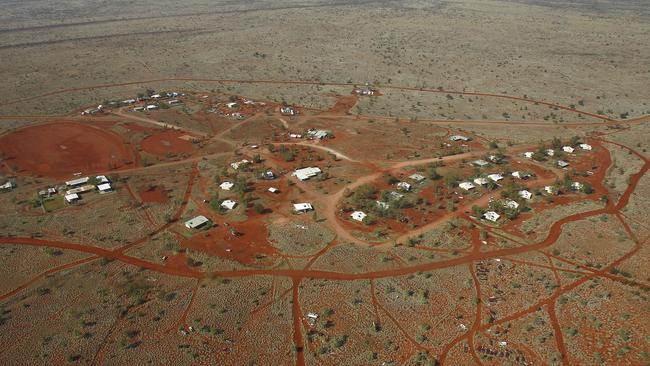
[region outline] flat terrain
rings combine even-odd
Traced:
[[[142,2],[0,1],[6,10],[0,16],[0,78],[0,185],[10,182],[0,193],[0,345],[3,364],[436,365],[600,365],[650,365],[650,279],[648,275],[650,135],[648,9],[641,1],[474,1],[358,1]],[[300,180],[299,168],[318,167],[316,175]],[[187,221],[202,215],[209,222],[195,229]],[[86,176],[88,182],[65,184]]]

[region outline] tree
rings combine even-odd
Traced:
[[[436,167],[431,164],[430,164],[427,169],[427,174],[431,180],[436,180],[440,178],[440,176],[437,172]]]
[[[453,175],[446,175],[448,176],[444,176],[444,183],[448,188],[452,188],[456,185],[457,181],[457,178]]]
[[[552,145],[554,149],[558,149],[562,147],[562,142],[559,138],[555,137],[554,137],[552,141]]]
[[[256,202],[253,207],[254,211],[259,214],[263,214],[265,212],[265,208],[261,203],[257,202]]]
[[[496,141],[490,141],[489,144],[489,148],[492,149],[497,149],[499,147]]]

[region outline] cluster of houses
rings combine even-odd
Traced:
[[[564,153],[571,154],[575,153],[575,148],[567,145],[562,147],[561,149]],[[558,167],[562,168],[566,168],[570,165],[567,161],[559,159],[556,163]],[[584,143],[579,143],[579,148],[586,151],[592,151],[592,146],[588,144]],[[553,157],[556,155],[554,149],[546,149],[543,154],[549,157]],[[522,153],[525,158],[532,159],[536,153],[530,151]]]
[[[74,203],[81,199],[81,195],[88,192],[95,191],[99,192],[101,194],[112,192],[113,189],[110,180],[104,175],[92,177],[83,177],[64,182],[66,184],[58,187],[48,187],[38,192],[39,198],[46,199],[58,194],[63,194],[64,201],[70,204]]]

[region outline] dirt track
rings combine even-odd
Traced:
[[[479,252],[480,243],[473,241],[471,251],[457,257],[423,264],[407,265],[394,269],[352,273],[316,270],[309,268],[314,259],[303,269],[286,268],[227,270],[207,273],[185,267],[159,264],[139,259],[125,253],[130,249],[143,243],[146,238],[132,242],[115,250],[108,250],[97,247],[52,240],[23,237],[0,237],[0,242],[8,244],[50,247],[87,253],[89,257],[57,267],[36,276],[17,288],[0,296],[1,301],[16,295],[47,275],[78,266],[101,257],[106,257],[168,275],[193,278],[266,276],[290,278],[293,282],[291,290],[293,301],[293,337],[296,348],[296,364],[304,364],[302,333],[304,327],[301,322],[302,312],[299,301],[299,287],[302,279],[321,279],[345,281],[372,280],[385,278],[402,276],[420,272],[466,265],[474,283],[477,298],[481,298],[481,287],[474,268],[475,263],[496,258],[506,258],[520,254],[540,251],[548,256],[545,250],[556,242],[567,224],[603,214],[614,215],[622,224],[628,236],[634,240],[635,245],[633,249],[600,269],[591,271],[587,275],[557,289],[549,296],[526,309],[509,314],[489,324],[482,324],[480,302],[475,311],[475,318],[471,328],[445,345],[438,355],[441,363],[446,364],[448,352],[465,339],[469,342],[472,356],[476,363],[481,363],[474,350],[474,337],[488,328],[517,319],[544,308],[549,316],[563,364],[568,364],[569,360],[554,306],[558,298],[594,277],[617,278],[608,273],[610,269],[636,254],[649,238],[637,238],[630,228],[621,212],[627,205],[640,180],[650,170],[650,160],[630,147],[612,141],[595,139],[593,143],[606,142],[624,148],[643,162],[642,168],[631,176],[627,187],[617,202],[609,200],[604,208],[567,216],[553,223],[544,239],[537,242],[510,248]],[[345,188],[350,190],[379,178],[383,172],[439,161],[450,162],[478,156],[486,151],[475,151],[471,153],[449,156],[441,159],[435,158],[395,163],[388,168],[362,177],[331,195],[321,195],[319,199],[327,222],[341,239],[363,245],[369,245],[350,234],[339,222],[336,214],[338,202],[342,199]],[[454,212],[427,225],[410,231],[399,237],[398,242],[424,232],[455,217],[460,217],[473,204],[485,204],[489,196],[485,195],[479,200],[467,203]],[[596,176],[595,192],[588,199],[597,200],[608,193],[603,184],[604,174],[612,163],[608,151],[601,147],[606,152],[599,156],[600,167]],[[190,197],[194,183],[200,174],[195,164],[184,195],[183,204],[173,217],[174,221],[180,218]],[[299,144],[327,151],[343,159],[353,162],[357,161],[329,147],[308,143]],[[544,102],[537,102],[611,122],[604,117]],[[536,102],[529,99],[482,93],[461,93],[468,95],[477,95],[513,99],[529,102]],[[408,88],[398,88],[405,90],[454,93],[449,91],[427,90]],[[314,82],[292,82],[260,81],[264,83],[295,83],[322,84]],[[536,181],[537,185],[546,184],[556,178],[552,177]],[[194,157],[173,164],[195,162],[202,157]],[[161,232],[171,225],[173,221],[154,231]],[[251,82],[253,81],[211,80],[221,82]],[[633,121],[643,123],[647,118],[640,118]],[[523,147],[517,147],[507,153],[519,151]],[[557,276],[557,270],[551,263],[551,268]],[[374,306],[381,308],[375,297]],[[325,84],[340,86],[349,84]],[[389,319],[391,314],[384,309]],[[400,322],[391,318],[398,326]],[[157,123],[149,119],[147,123]],[[326,252],[326,247],[318,256]]]

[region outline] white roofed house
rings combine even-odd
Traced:
[[[209,219],[202,215],[199,215],[185,222],[185,226],[189,229],[196,229],[201,227],[210,221],[209,220]]]
[[[532,152],[524,152],[523,156],[530,159],[531,158],[533,157],[534,153]]]
[[[484,160],[479,159],[477,160],[472,161],[472,164],[479,167],[484,167],[490,164],[488,162]]]
[[[588,144],[584,143],[582,143],[579,145],[581,149],[590,151],[591,149],[592,151],[592,146]]]
[[[67,203],[72,203],[76,202],[80,198],[78,194],[74,193],[70,193],[72,194],[66,194],[64,197]]]
[[[517,209],[519,207],[519,203],[513,200],[510,200],[505,203],[506,207],[512,209]]]
[[[322,139],[326,138],[332,134],[329,131],[317,129],[309,129],[307,133],[311,138]]]
[[[526,190],[520,190],[518,193],[519,197],[523,198],[527,200],[529,200],[532,198],[532,194],[530,191]]]
[[[360,222],[364,220],[367,216],[368,215],[361,211],[354,211],[351,215],[352,219]]]
[[[304,181],[321,173],[321,172],[320,168],[316,167],[306,167],[308,168],[303,168],[295,170],[293,174],[291,175],[297,177],[300,181]]]
[[[555,152],[553,149],[547,149],[545,152],[547,156],[552,156],[550,157],[554,156]]]
[[[68,187],[73,187],[82,185],[87,183],[90,179],[89,177],[81,177],[83,178],[78,178],[73,180],[67,181],[65,182]]]
[[[553,186],[546,186],[545,185],[544,190],[547,194],[553,195],[557,194],[557,188],[556,188]]]
[[[400,190],[405,191],[409,191],[411,190],[411,186],[409,183],[405,182],[401,182],[397,183],[397,188]]]
[[[557,163],[558,166],[562,168],[564,168],[569,166],[569,163],[563,160],[558,160]]]
[[[574,152],[574,148],[570,146],[563,146],[562,150],[567,153],[572,153]]]
[[[234,209],[237,204],[235,201],[228,199],[222,202],[220,206],[225,209],[230,210]]]
[[[269,187],[268,190],[269,192],[274,193],[278,193],[279,191],[279,189],[274,187]]]
[[[1,185],[0,186],[0,192],[7,192],[12,190],[15,186],[15,184],[11,181],[7,181],[7,182]]]
[[[459,184],[459,187],[467,191],[471,190],[475,188],[475,185],[470,182],[463,182]]]
[[[100,176],[96,176],[96,180],[97,184],[110,183],[110,181],[107,177],[103,175],[98,175]]]
[[[516,171],[511,173],[512,176],[519,179],[527,179],[531,177],[531,174],[529,173],[518,171]]]
[[[489,183],[487,179],[482,177],[478,177],[473,180],[475,184],[476,184],[481,186],[486,185]]]
[[[157,105],[151,104],[152,105],[148,105],[144,108],[149,111],[150,110],[155,110],[159,108]]]
[[[227,182],[223,182],[220,184],[220,188],[223,190],[229,191],[234,185],[234,183],[226,181]]]
[[[225,104],[226,106],[227,107],[231,109],[236,108],[240,105],[236,102],[230,102]]]
[[[311,204],[309,203],[296,203],[298,204],[293,204],[294,210],[295,212],[300,213],[304,213],[313,210],[313,208]]]
[[[577,182],[573,182],[571,186],[572,189],[578,191],[582,190],[584,188],[584,184],[576,181]]]
[[[300,134],[294,133],[290,133],[289,136],[291,138],[302,138],[302,135]]]
[[[496,173],[486,176],[490,179],[495,182],[497,182],[503,179],[503,176],[500,174]]]
[[[230,164],[233,169],[237,170],[241,167],[246,165],[250,163],[250,161],[246,159],[244,159],[238,162],[234,162]]]
[[[98,185],[97,184],[97,189],[98,189],[100,193],[107,193],[112,191],[112,187],[110,183],[103,183]]]
[[[420,182],[426,179],[425,178],[423,175],[416,173],[411,175],[410,174],[409,178],[416,182]]]
[[[492,222],[496,222],[500,217],[501,216],[497,213],[493,211],[488,211],[483,214],[483,216],[484,218]]]
[[[454,141],[462,141],[466,142],[470,140],[471,139],[467,137],[462,135],[453,135],[449,137],[449,140]]]

